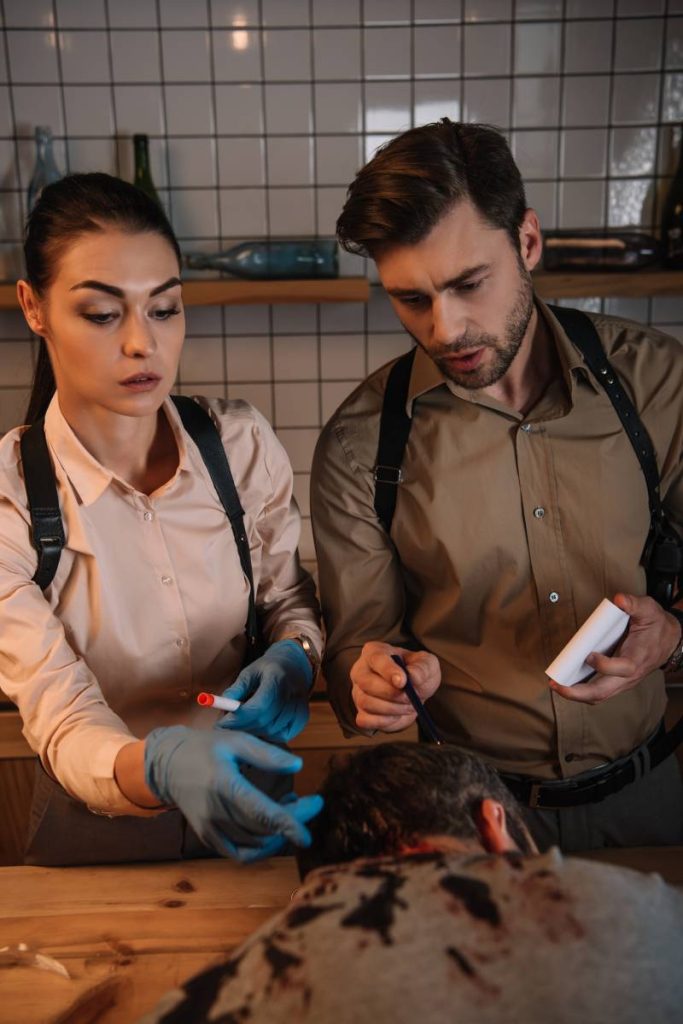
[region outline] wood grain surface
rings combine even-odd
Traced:
[[[0,868],[0,933],[2,944],[13,949],[24,943],[30,951],[52,956],[68,970],[69,978],[24,965],[0,966],[0,1021],[12,1024],[131,1024],[158,1001],[162,994],[204,968],[222,959],[274,913],[288,904],[299,882],[293,858],[282,857],[247,867],[223,860],[107,867],[51,868],[21,867]],[[646,871],[658,871],[668,880],[683,887],[683,848],[642,849],[601,851],[589,856]]]
[[[22,943],[61,962],[69,973],[70,979],[26,965],[0,968],[0,1019],[5,1024],[66,1024],[132,1022],[153,1005],[163,993],[206,966],[220,960],[279,909],[287,904],[299,881],[293,858],[276,858],[260,864],[244,866],[220,859],[167,864],[74,868],[9,867],[0,869],[0,932],[3,946],[14,948]]]

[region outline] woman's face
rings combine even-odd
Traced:
[[[49,349],[63,413],[98,408],[122,415],[145,416],[155,412],[168,394],[175,379],[185,331],[185,322],[177,257],[168,242],[159,233],[126,233],[109,226],[100,232],[83,234],[63,253],[42,305],[42,333]]]

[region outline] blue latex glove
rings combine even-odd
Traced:
[[[249,782],[239,770],[240,763],[277,773],[291,774],[301,769],[302,762],[299,757],[247,734],[225,732],[218,730],[193,730],[181,725],[154,729],[145,740],[145,782],[161,802],[178,807],[201,839],[219,853],[245,862],[272,855],[283,849],[288,841],[300,846],[309,846],[312,837],[304,824],[322,810],[322,798],[316,795],[298,798],[289,793],[282,804],[276,803]]]
[[[220,728],[245,730],[272,741],[286,743],[300,733],[309,719],[308,697],[312,681],[312,667],[299,642],[286,639],[272,644],[262,656],[245,667],[231,686],[222,695],[243,702],[243,707],[219,720],[217,724]]]

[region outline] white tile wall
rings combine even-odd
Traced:
[[[546,226],[630,225],[652,230],[659,220],[659,202],[675,166],[676,133],[669,127],[683,120],[683,4],[676,0],[362,0],[64,0],[3,0],[4,26],[0,62],[0,274],[15,276],[21,271],[21,220],[34,157],[32,137],[37,124],[52,126],[58,163],[65,169],[104,169],[131,178],[133,132],[149,134],[153,174],[184,247],[211,251],[251,236],[332,233],[348,184],[361,163],[398,130],[444,116],[495,123],[506,131],[528,183],[528,196]],[[248,399],[273,421],[295,469],[295,493],[307,517],[310,460],[321,423],[368,372],[407,348],[407,341],[385,296],[375,287],[369,304],[188,309],[188,340],[180,367],[179,390]],[[0,432],[21,421],[35,348],[18,313],[0,313]],[[666,299],[585,300],[584,305],[658,324],[683,339],[683,301]],[[344,273],[374,273],[360,258],[341,256]],[[307,521],[302,552],[313,558]]]

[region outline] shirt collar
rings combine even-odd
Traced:
[[[542,300],[535,296],[535,302],[538,313],[544,320],[557,351],[567,389],[572,394],[575,381],[579,377],[583,378],[599,393],[600,387],[585,363],[579,350],[571,341],[549,308]],[[413,404],[417,398],[439,386],[446,386],[455,396],[471,401],[471,392],[453,383],[441,372],[433,360],[418,346],[416,352],[409,385],[406,409],[408,416],[412,416]]]
[[[567,386],[571,394],[575,381],[579,378],[585,380],[598,394],[602,390],[600,385],[586,364],[580,350],[571,340],[564,330],[548,305],[536,296],[535,301],[538,312],[543,318],[549,330],[556,347]]]
[[[97,501],[114,480],[126,491],[133,492],[135,488],[98,462],[81,443],[62,414],[56,392],[45,415],[45,433],[50,449],[77,493],[82,504],[87,507]],[[182,425],[174,403],[168,397],[164,400],[163,408],[173,432],[179,450],[179,463],[177,473],[190,470],[189,458]]]

